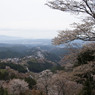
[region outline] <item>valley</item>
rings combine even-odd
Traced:
[[[22,65],[26,68],[26,66],[28,67],[30,71],[35,72],[40,72],[47,69],[52,69],[53,67],[62,66],[58,63],[64,55],[68,54],[69,51],[67,50],[69,49],[57,47],[52,45],[40,45],[34,46],[30,44],[28,45],[24,44],[26,45],[10,44],[0,44],[0,62],[2,63],[6,63]]]
[[[94,82],[94,80],[95,74],[94,76],[95,71],[94,72],[95,68],[94,66],[95,64],[95,56],[93,55],[95,52],[95,51],[92,47],[94,46],[94,43],[85,47],[83,47],[75,45],[72,44],[72,47],[66,45],[56,46],[48,44],[49,45],[43,44],[24,44],[20,44],[0,43],[0,88],[1,86],[0,90],[3,94],[6,93],[5,95],[65,95],[62,93],[65,93],[67,95],[77,95],[77,93],[82,93],[82,91],[84,91],[86,84],[83,83],[88,82]],[[90,81],[90,80],[84,81],[89,77],[91,77],[94,79]],[[92,74],[93,76],[93,77],[89,75],[87,74]],[[81,44],[82,45],[83,44],[79,42],[79,44]],[[84,57],[85,55],[86,57],[86,58]]]

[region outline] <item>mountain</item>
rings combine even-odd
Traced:
[[[60,60],[60,56],[46,50],[43,50],[39,47],[40,48],[36,47],[38,48],[33,48],[27,51],[27,54],[33,56],[35,58],[45,59],[53,62],[58,62]]]
[[[5,44],[18,44],[29,45],[38,46],[41,45],[39,46],[45,45],[43,46],[47,45],[46,46],[52,45],[51,40],[52,39],[34,39],[30,38],[32,39],[27,39],[18,37],[8,36],[0,35],[0,43]],[[85,44],[89,42],[87,41],[83,41],[78,39],[73,41],[72,41],[68,44],[71,44],[73,47],[77,47],[75,46],[80,45],[78,46],[81,47]],[[67,44],[63,44],[61,45],[58,46],[63,48],[64,46],[65,48]],[[77,44],[78,45],[76,45],[76,44]]]
[[[22,39],[20,37],[16,37],[10,36],[0,35],[0,41],[3,40],[1,41],[13,40]]]
[[[0,43],[13,44],[25,44],[38,45],[51,45],[51,39],[26,39],[18,37],[6,36],[1,35],[0,38]]]

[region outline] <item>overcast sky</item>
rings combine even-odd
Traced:
[[[77,17],[75,20],[75,16],[71,14],[60,12],[62,11],[54,10],[45,5],[46,0],[0,0],[0,35],[6,35],[19,37],[30,38],[53,38],[57,35],[57,31],[62,30],[69,27],[69,23],[70,24],[77,20]]]

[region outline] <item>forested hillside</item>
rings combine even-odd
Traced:
[[[0,3],[0,36],[0,91],[0,95],[95,95],[95,0],[46,0],[48,1],[40,0],[27,0],[29,1],[23,0],[1,0]],[[50,10],[53,9],[59,10],[62,12],[54,11]],[[72,22],[74,22],[70,25],[66,25]],[[57,30],[62,30],[56,33]],[[52,9],[48,9],[49,6]],[[55,36],[52,40],[50,39]],[[42,3],[43,5],[38,5]],[[77,16],[77,19],[74,18]],[[63,14],[60,13],[63,12]]]

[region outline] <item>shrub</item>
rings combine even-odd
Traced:
[[[27,82],[30,89],[33,89],[33,86],[36,85],[36,81],[33,79],[29,77],[30,78],[25,78],[26,83]]]
[[[0,95],[9,95],[7,91],[7,90],[2,87],[0,89]]]
[[[92,50],[88,49],[86,50],[83,51],[83,50],[79,53],[77,58],[78,64],[79,65],[86,64],[90,61],[91,61],[95,60],[95,54],[94,56],[95,50]]]

